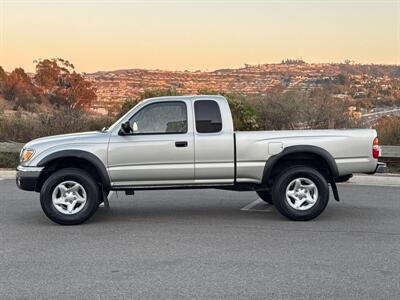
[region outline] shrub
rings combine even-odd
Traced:
[[[384,117],[379,120],[379,121],[375,127],[378,132],[378,136],[380,141],[380,144],[385,145],[399,145],[400,147],[400,117]]]
[[[19,162],[19,153],[11,152],[0,152],[0,168],[15,168],[18,166]]]
[[[29,114],[18,112],[11,116],[0,115],[0,141],[12,141],[24,143],[35,138],[52,135],[86,131],[99,130],[103,127],[108,126],[112,123],[113,119],[108,117],[92,116],[78,110],[65,109],[60,111],[52,113]]]

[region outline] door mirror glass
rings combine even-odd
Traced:
[[[122,136],[127,135],[129,135],[133,133],[133,131],[131,127],[129,122],[125,122],[121,124],[121,127],[118,133],[118,134]]]

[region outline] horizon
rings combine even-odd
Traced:
[[[323,1],[309,0],[298,1],[252,0],[247,1],[233,0],[199,1],[163,0],[119,0],[114,2],[86,0],[67,1],[59,0],[0,0],[0,64],[8,71],[20,66],[28,72],[34,72],[34,60],[40,58],[52,58],[61,57],[73,63],[78,72],[91,73],[110,70],[137,69],[176,71],[196,71],[209,72],[213,70],[242,68],[245,63],[253,65],[279,63],[282,57],[302,59],[308,63],[322,63],[343,62],[347,59],[354,60],[357,64],[400,65],[400,0],[382,0]]]
[[[173,69],[151,68],[126,67],[125,68],[113,69],[105,70],[107,69],[101,69],[90,72],[81,71],[84,74],[94,74],[100,72],[113,72],[135,70],[157,71],[168,72],[184,72],[197,73],[195,72],[209,73],[214,72],[220,70],[232,70],[243,69],[247,67],[245,66],[253,67],[265,65],[277,65],[281,64],[284,59],[279,62],[269,62],[257,64],[247,64],[245,63],[240,66],[236,67],[228,67],[224,68],[224,67],[216,69],[208,70],[191,70]],[[388,67],[393,66],[400,67],[400,64],[388,64],[366,63],[351,62],[347,65],[356,66],[358,65],[363,66],[386,66]],[[310,62],[304,61],[305,64],[312,65],[346,65],[346,62]],[[6,69],[1,65],[6,73],[10,73],[16,68],[22,68],[17,66],[12,69]],[[34,74],[37,70],[28,71],[23,68],[26,73],[29,74]],[[45,59],[53,59],[51,58],[42,58]]]

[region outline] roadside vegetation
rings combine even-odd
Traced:
[[[19,153],[13,152],[0,152],[0,168],[15,168],[18,166],[19,162]]]
[[[400,117],[384,117],[379,120],[379,121],[376,126],[376,128],[379,134],[380,143],[386,145],[396,145],[400,146]]]
[[[83,131],[99,130],[104,127],[108,126],[119,116],[125,113],[141,100],[150,97],[180,95],[177,91],[170,89],[145,90],[137,99],[127,100],[121,107],[119,114],[111,116],[104,116],[91,113],[89,109],[91,105],[96,99],[96,92],[91,82],[87,81],[82,74],[76,72],[73,64],[65,60],[59,58],[40,60],[36,61],[36,74],[28,74],[20,67],[7,74],[0,66],[0,142],[15,142],[24,143],[37,137]],[[335,87],[328,83],[309,91],[285,91],[278,89],[262,95],[249,95],[221,92],[210,89],[199,90],[197,94],[219,94],[224,96],[228,99],[232,112],[235,130],[253,130],[317,129],[332,128],[344,128],[363,127],[352,115],[349,110],[349,106],[354,105],[345,100],[333,98]],[[381,144],[392,145],[400,145],[400,117],[384,117],[375,126],[379,133]],[[18,154],[10,152],[0,152],[0,167],[15,167],[18,160]]]
[[[16,114],[10,115],[0,114],[0,142],[11,142],[9,141],[24,143],[33,139],[45,136],[85,131],[99,130],[106,126],[108,126],[113,122],[113,118],[105,116],[90,115],[80,110],[76,110],[65,108],[49,113],[41,113],[35,114],[18,111]]]

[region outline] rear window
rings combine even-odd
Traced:
[[[216,101],[210,100],[197,100],[194,105],[195,110],[196,128],[197,132],[202,133],[213,133],[218,132],[222,130],[222,122],[220,110],[218,105]]]

